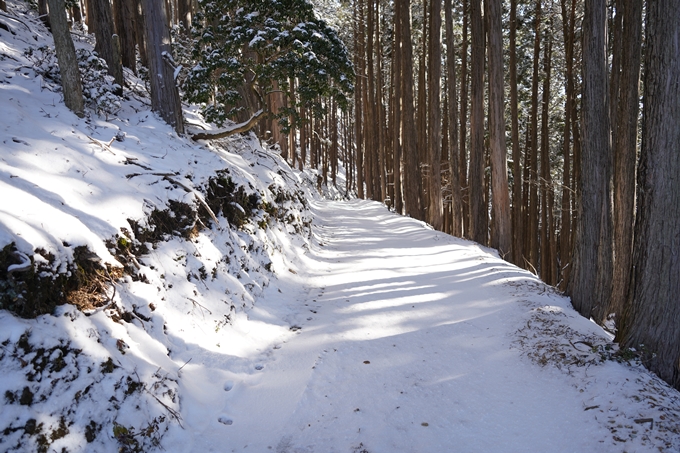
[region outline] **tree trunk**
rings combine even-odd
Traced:
[[[448,135],[451,194],[451,234],[455,236],[462,237],[462,197],[460,183],[460,173],[458,131],[458,123],[457,118],[458,110],[456,86],[456,62],[455,45],[453,31],[453,21],[452,0],[445,0],[445,20],[447,53],[446,57],[447,71],[448,105]]]
[[[375,44],[376,76],[376,118],[378,126],[378,133],[376,134],[377,146],[377,165],[375,173],[379,184],[379,193],[377,187],[376,192],[380,194],[380,201],[383,202],[387,199],[386,162],[385,141],[386,143],[385,131],[387,130],[386,119],[385,105],[383,97],[383,76],[381,27],[380,26],[380,1],[376,0],[375,5]]]
[[[136,52],[135,45],[137,41],[135,25],[136,18],[133,10],[134,6],[130,0],[115,0],[113,4],[114,6],[114,13],[116,32],[120,36],[121,50],[121,57],[122,65],[132,70],[136,73]]]
[[[678,57],[680,38],[680,3],[674,0],[659,0],[647,3],[646,20],[645,79],[643,136],[638,181],[638,202],[633,256],[634,268],[626,307],[623,313],[618,338],[625,347],[635,348],[643,354],[642,360],[650,369],[675,388],[680,389],[680,336],[677,331],[680,318],[680,305],[677,298],[680,293],[680,258],[680,127],[680,61]]]
[[[509,47],[510,57],[510,86],[511,108],[511,136],[513,165],[512,172],[513,176],[512,199],[512,239],[513,263],[519,266],[523,266],[522,257],[522,240],[523,236],[522,219],[522,176],[521,155],[519,137],[518,100],[517,73],[516,39],[517,21],[517,0],[511,0],[510,19],[510,43]]]
[[[611,21],[612,25],[611,65],[610,81],[609,86],[609,96],[610,120],[612,143],[617,134],[618,120],[617,122],[618,103],[622,65],[621,61],[623,34],[623,0],[612,0],[610,10],[614,15]]]
[[[582,119],[583,141],[581,173],[577,195],[580,200],[577,227],[577,239],[575,243],[573,273],[569,288],[573,306],[584,316],[600,321],[608,305],[611,292],[612,266],[611,206],[609,185],[611,176],[611,159],[609,141],[610,136],[607,82],[606,51],[606,5],[604,0],[586,0],[583,24],[583,96]]]
[[[639,84],[642,20],[642,3],[635,0],[624,0],[623,20],[622,69],[620,84],[617,119],[619,123],[614,144],[614,266],[611,306],[609,312],[620,313],[623,308],[629,286],[632,263],[632,254],[635,194],[635,168],[637,157],[639,98]]]
[[[364,87],[363,95],[365,122],[365,129],[364,133],[365,145],[365,151],[364,155],[365,159],[366,189],[366,198],[375,200],[375,183],[374,162],[376,158],[375,138],[377,134],[374,132],[368,133],[369,128],[374,131],[376,126],[375,107],[375,78],[373,62],[373,50],[374,24],[372,10],[372,0],[362,0],[362,22],[366,21],[366,29],[364,35],[366,45],[363,57],[365,60],[365,69],[366,83]]]
[[[428,131],[427,127],[428,123],[427,94],[427,59],[428,47],[427,43],[428,27],[427,17],[428,17],[428,0],[422,0],[423,6],[423,13],[422,30],[420,46],[421,47],[420,60],[418,66],[417,98],[416,103],[416,118],[417,136],[416,145],[418,152],[418,187],[421,204],[421,208],[426,219],[428,209],[429,199],[426,195],[427,188],[429,184],[429,179],[430,169],[426,168],[428,151]]]
[[[393,119],[393,125],[392,129],[393,137],[393,169],[394,199],[393,203],[395,211],[400,214],[403,213],[402,182],[401,164],[402,156],[402,145],[403,141],[402,132],[403,128],[402,126],[403,86],[401,70],[402,66],[403,50],[401,43],[403,42],[402,33],[401,8],[395,4],[394,21],[395,36],[393,44],[394,52],[392,63],[392,69],[394,82]]]
[[[572,182],[571,169],[572,154],[570,150],[572,131],[575,127],[572,117],[574,98],[573,58],[574,42],[574,17],[576,0],[571,0],[572,12],[570,16],[567,11],[567,0],[561,0],[561,12],[562,16],[565,56],[566,90],[565,111],[565,120],[563,140],[563,169],[561,215],[560,236],[559,243],[560,255],[559,259],[560,267],[559,273],[560,283],[559,288],[565,290],[568,283],[572,248],[571,241],[571,220],[572,216],[571,205]]]
[[[66,106],[78,116],[82,117],[84,113],[84,104],[82,92],[82,85],[75,51],[75,47],[70,35],[66,14],[64,0],[49,0],[49,17],[52,30],[62,83],[62,90]]]
[[[551,71],[552,47],[553,39],[552,20],[551,16],[546,36],[548,42],[544,47],[544,76],[542,92],[541,135],[541,185],[542,189],[541,208],[541,233],[540,256],[540,275],[542,280],[550,285],[554,285],[553,269],[554,263],[553,247],[554,243],[553,236],[553,218],[554,196],[551,173],[549,142],[549,114]]]
[[[429,197],[428,210],[428,221],[435,230],[441,231],[443,227],[442,222],[441,162],[441,140],[442,128],[440,95],[441,97],[441,0],[430,0],[429,27],[429,48],[428,97],[429,116],[428,129],[428,162],[430,170],[428,193]]]
[[[358,29],[355,35],[355,68],[357,75],[354,97],[355,99],[355,130],[356,158],[357,182],[358,198],[365,198],[364,185],[364,161],[363,163],[364,141],[362,127],[363,117],[362,98],[366,83],[363,70],[364,53],[363,44],[363,28],[362,0],[355,0],[354,14],[355,19],[354,23],[357,24]]]
[[[469,19],[469,0],[463,0],[463,24],[461,54],[461,68],[460,113],[460,132],[459,163],[462,209],[462,219],[463,237],[467,238],[471,238],[469,217],[470,213],[470,199],[467,175],[468,166],[467,145],[468,83],[468,60],[467,56],[469,43],[468,39]]]
[[[484,169],[485,165],[484,134],[484,69],[485,41],[482,17],[481,0],[471,0],[471,37],[472,43],[471,66],[471,108],[470,131],[471,138],[470,147],[469,182],[470,212],[470,227],[471,239],[483,245],[487,245],[488,227],[488,218],[487,207],[484,202]]]
[[[526,240],[525,247],[525,256],[532,268],[538,269],[539,242],[538,175],[538,99],[541,27],[542,14],[541,7],[541,0],[536,0],[534,18],[534,31],[535,35],[534,42],[531,106],[530,131],[530,142],[528,148],[528,158],[524,160],[527,165],[525,176],[528,182],[528,198],[524,203],[528,202],[525,230]]]
[[[39,18],[48,29],[51,30],[50,15],[48,11],[48,0],[38,0],[38,10]],[[68,30],[68,24],[67,27]]]
[[[191,35],[191,30],[193,11],[193,7],[192,0],[177,0],[177,8],[178,20],[183,26],[183,30],[186,35],[189,36]]]
[[[401,116],[403,125],[402,133],[404,161],[404,181],[405,211],[407,215],[417,219],[422,219],[421,201],[419,197],[419,189],[418,152],[416,140],[417,135],[414,113],[413,74],[413,51],[411,39],[411,23],[410,0],[405,0],[399,2],[402,36],[402,41],[401,45],[403,50],[401,61],[402,65],[401,72],[403,91],[403,99]]]
[[[179,94],[174,78],[174,69],[169,62],[165,59],[164,54],[171,55],[170,35],[167,23],[167,16],[164,2],[157,2],[153,0],[142,0],[145,22],[148,64],[151,92],[152,110],[156,112],[181,135],[184,131],[183,114]]]
[[[99,56],[105,60],[108,66],[108,72],[114,79],[116,83],[123,87],[124,82],[122,68],[120,58],[116,58],[112,37],[115,33],[112,10],[109,0],[90,0],[90,4],[91,10],[87,12],[91,15],[90,19],[96,23],[95,30],[95,36],[96,40],[95,49]]]
[[[489,44],[489,89],[490,149],[492,177],[492,229],[491,246],[499,251],[500,256],[509,259],[512,241],[510,204],[507,173],[507,157],[504,109],[504,98],[503,47],[501,19],[501,0],[484,0],[488,2]]]

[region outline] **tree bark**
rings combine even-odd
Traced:
[[[78,116],[82,117],[84,113],[84,104],[82,92],[82,83],[75,51],[75,47],[70,35],[66,14],[64,0],[49,0],[49,17],[52,30],[61,78],[63,95],[66,106]]]
[[[378,133],[376,134],[377,146],[377,167],[375,173],[379,183],[379,192],[376,188],[376,193],[380,194],[380,201],[383,202],[387,199],[386,162],[386,133],[387,128],[385,106],[383,95],[383,79],[382,36],[380,24],[380,18],[381,14],[380,1],[375,0],[375,49],[376,71],[376,118],[378,125]]]
[[[573,273],[569,288],[573,306],[584,316],[600,321],[607,307],[611,293],[612,265],[611,206],[609,186],[612,166],[609,142],[610,136],[606,57],[606,5],[604,0],[586,0],[583,24],[583,96],[582,119],[583,141],[581,173],[577,195],[580,201],[573,264]]]
[[[428,104],[429,109],[428,136],[428,162],[430,170],[428,193],[429,197],[428,210],[428,221],[435,230],[441,231],[443,227],[442,222],[441,162],[441,140],[442,128],[440,99],[441,95],[441,0],[430,0],[429,25],[429,43]]]
[[[458,110],[456,86],[456,63],[455,44],[453,32],[453,21],[452,0],[445,0],[445,19],[447,54],[446,56],[447,72],[448,104],[448,135],[451,194],[451,234],[455,236],[462,237],[462,197],[460,183],[459,148],[458,137]]]
[[[402,157],[402,145],[403,141],[402,132],[403,128],[402,125],[403,87],[402,76],[401,71],[402,65],[401,61],[403,57],[402,40],[401,8],[396,4],[394,15],[394,23],[395,35],[393,44],[394,52],[392,63],[392,69],[394,82],[393,119],[393,125],[392,129],[393,137],[393,185],[394,199],[393,203],[395,211],[400,214],[403,212],[402,183],[401,163]]]
[[[417,219],[422,219],[421,201],[419,197],[419,189],[418,152],[416,140],[417,135],[414,113],[413,74],[413,51],[411,39],[411,23],[410,0],[397,2],[401,12],[400,16],[401,22],[402,38],[401,79],[402,77],[403,95],[402,110],[401,114],[403,127],[402,131],[404,162],[404,181],[405,211],[407,215]]]
[[[124,82],[122,68],[120,59],[116,58],[114,49],[112,36],[115,34],[112,9],[109,0],[90,0],[90,4],[91,10],[87,12],[91,15],[90,19],[96,23],[95,30],[95,36],[96,40],[95,49],[99,56],[105,60],[108,66],[108,73],[113,76],[116,83],[123,87]]]
[[[50,15],[48,11],[48,0],[38,0],[38,10],[39,18],[48,29],[51,30]]]
[[[572,14],[567,14],[567,0],[561,0],[561,9],[565,55],[566,94],[565,107],[565,121],[563,139],[563,169],[561,214],[559,246],[560,253],[559,260],[560,267],[558,272],[560,280],[559,288],[565,290],[568,283],[572,249],[571,240],[572,233],[571,228],[572,209],[571,204],[572,177],[571,164],[572,160],[571,145],[571,140],[575,126],[572,115],[574,100],[573,55],[574,47],[574,26],[575,0],[571,0]]]
[[[523,230],[522,225],[522,175],[521,156],[519,136],[518,99],[517,74],[516,38],[517,22],[517,0],[511,0],[510,19],[510,43],[509,47],[510,57],[510,85],[511,107],[511,134],[513,165],[512,172],[513,176],[512,219],[512,239],[513,263],[519,266],[523,266],[522,255]]]
[[[467,176],[468,164],[467,148],[468,94],[468,60],[467,55],[469,42],[468,38],[469,20],[469,0],[463,0],[463,21],[461,55],[461,73],[460,106],[459,163],[461,193],[462,207],[462,219],[463,237],[467,238],[471,238],[470,225],[469,219],[470,213],[470,201],[469,188]]]
[[[355,7],[354,9],[355,19],[354,23],[358,25],[358,29],[355,35],[355,68],[357,75],[354,97],[355,103],[355,136],[356,152],[357,190],[359,198],[365,198],[364,185],[364,164],[363,160],[364,144],[363,132],[362,128],[363,118],[362,98],[366,83],[363,70],[363,57],[364,53],[363,44],[363,28],[362,0],[355,0]]]
[[[151,92],[152,110],[156,112],[181,135],[184,131],[183,115],[179,93],[174,78],[174,69],[163,55],[171,55],[170,38],[169,29],[167,25],[167,15],[164,2],[157,2],[153,0],[142,0],[145,22],[147,52]]]
[[[632,0],[623,0],[623,29],[622,70],[621,74],[617,118],[619,122],[614,144],[614,267],[611,305],[609,312],[620,313],[623,308],[629,285],[632,266],[632,255],[635,195],[635,169],[637,158],[639,100],[639,89],[642,19],[642,5],[640,1]]]
[[[553,235],[554,229],[553,220],[554,194],[552,184],[549,143],[549,112],[550,94],[552,47],[553,40],[552,17],[549,22],[549,27],[546,34],[547,42],[544,46],[544,76],[542,92],[541,135],[541,185],[542,189],[541,210],[541,233],[540,256],[540,275],[542,280],[550,285],[555,285],[553,269],[555,261],[553,252],[554,242]]]
[[[541,7],[541,0],[536,0],[534,16],[534,39],[531,105],[530,129],[530,140],[527,159],[524,160],[527,165],[525,173],[527,184],[528,193],[525,192],[526,213],[525,238],[525,257],[533,269],[538,269],[539,243],[538,172],[538,96],[542,14]]]
[[[680,305],[677,298],[680,290],[680,158],[680,62],[678,58],[680,38],[680,3],[674,0],[660,0],[647,3],[646,21],[645,78],[643,138],[638,180],[638,203],[633,256],[634,270],[626,305],[617,337],[625,347],[634,347],[643,354],[642,360],[650,369],[675,388],[680,389],[680,336],[677,329],[680,322]]]
[[[489,40],[489,97],[490,141],[492,200],[492,226],[491,246],[499,251],[500,256],[509,259],[511,250],[512,240],[510,204],[507,171],[507,157],[504,108],[504,89],[502,28],[501,23],[501,0],[484,0],[488,2],[489,26],[488,34]]]
[[[136,52],[135,45],[137,41],[135,25],[136,20],[133,9],[134,6],[130,0],[114,0],[114,10],[113,8],[116,31],[120,38],[121,48],[121,57],[122,65],[130,69],[136,73]]]
[[[470,227],[471,239],[483,245],[487,245],[488,229],[488,218],[487,207],[484,202],[484,169],[485,165],[484,134],[484,69],[485,41],[482,17],[482,9],[481,0],[471,0],[471,36],[472,44],[471,67],[471,92],[470,147],[469,180],[470,214]]]
[[[187,36],[191,36],[191,30],[193,11],[193,5],[192,0],[177,0],[177,7],[178,21],[182,23],[184,32]]]

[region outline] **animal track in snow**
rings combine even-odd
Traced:
[[[256,369],[254,370],[260,371],[264,369],[264,365],[262,364],[256,364],[254,368]]]
[[[234,383],[230,381],[226,381],[224,385],[224,391],[228,391],[227,392],[232,390],[234,386]]]
[[[222,415],[218,417],[218,421],[223,424],[229,426],[233,424],[233,420],[225,415]]]

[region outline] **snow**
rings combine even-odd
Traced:
[[[212,145],[179,137],[149,109],[138,79],[132,79],[117,115],[77,117],[65,108],[57,88],[34,74],[23,50],[52,40],[24,3],[9,0],[10,13],[33,25],[30,32],[12,24],[15,36],[0,28],[0,104],[4,107],[0,135],[0,249],[14,241],[19,261],[49,262],[35,250],[41,248],[54,254],[54,272],[67,272],[77,246],[85,246],[113,268],[121,266],[105,242],[130,230],[129,218],[143,223],[152,209],[165,209],[170,199],[196,205],[195,195],[157,175],[167,174],[199,194],[217,170],[228,169],[232,181],[285,211],[286,218],[267,220],[263,211],[239,230],[224,218],[188,239],[170,235],[137,259],[142,280],[126,275],[107,290],[113,304],[84,311],[67,304],[34,319],[22,319],[3,309],[0,317],[0,451],[38,451],[41,440],[50,439],[49,451],[103,451],[260,452],[419,452],[430,451],[519,452],[680,452],[680,395],[611,343],[609,334],[574,311],[567,299],[529,273],[501,260],[495,251],[433,230],[425,223],[391,213],[381,203],[343,199],[344,175],[340,175],[337,187],[323,187],[324,198],[315,193],[316,171],[297,172],[253,136],[234,136]],[[189,123],[210,129],[189,106],[185,112]],[[130,320],[116,319],[122,312],[130,315]],[[21,263],[6,270],[20,271]]]

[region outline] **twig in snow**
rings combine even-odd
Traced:
[[[208,313],[212,315],[212,312],[204,306],[199,303],[195,300],[191,298],[187,297],[187,299],[191,301],[194,305],[194,306],[198,306],[200,308],[205,309]]]
[[[93,144],[100,146],[103,150],[108,150],[111,154],[116,155],[111,149],[110,146],[112,144],[116,137],[115,136],[107,143],[98,140],[88,135],[86,135],[90,140]]]
[[[638,419],[634,419],[634,422],[638,424],[650,423],[650,429],[653,429],[654,423],[654,419],[652,418],[642,418]]]
[[[177,371],[179,373],[190,361],[191,363],[192,358],[191,358],[183,364]]]

